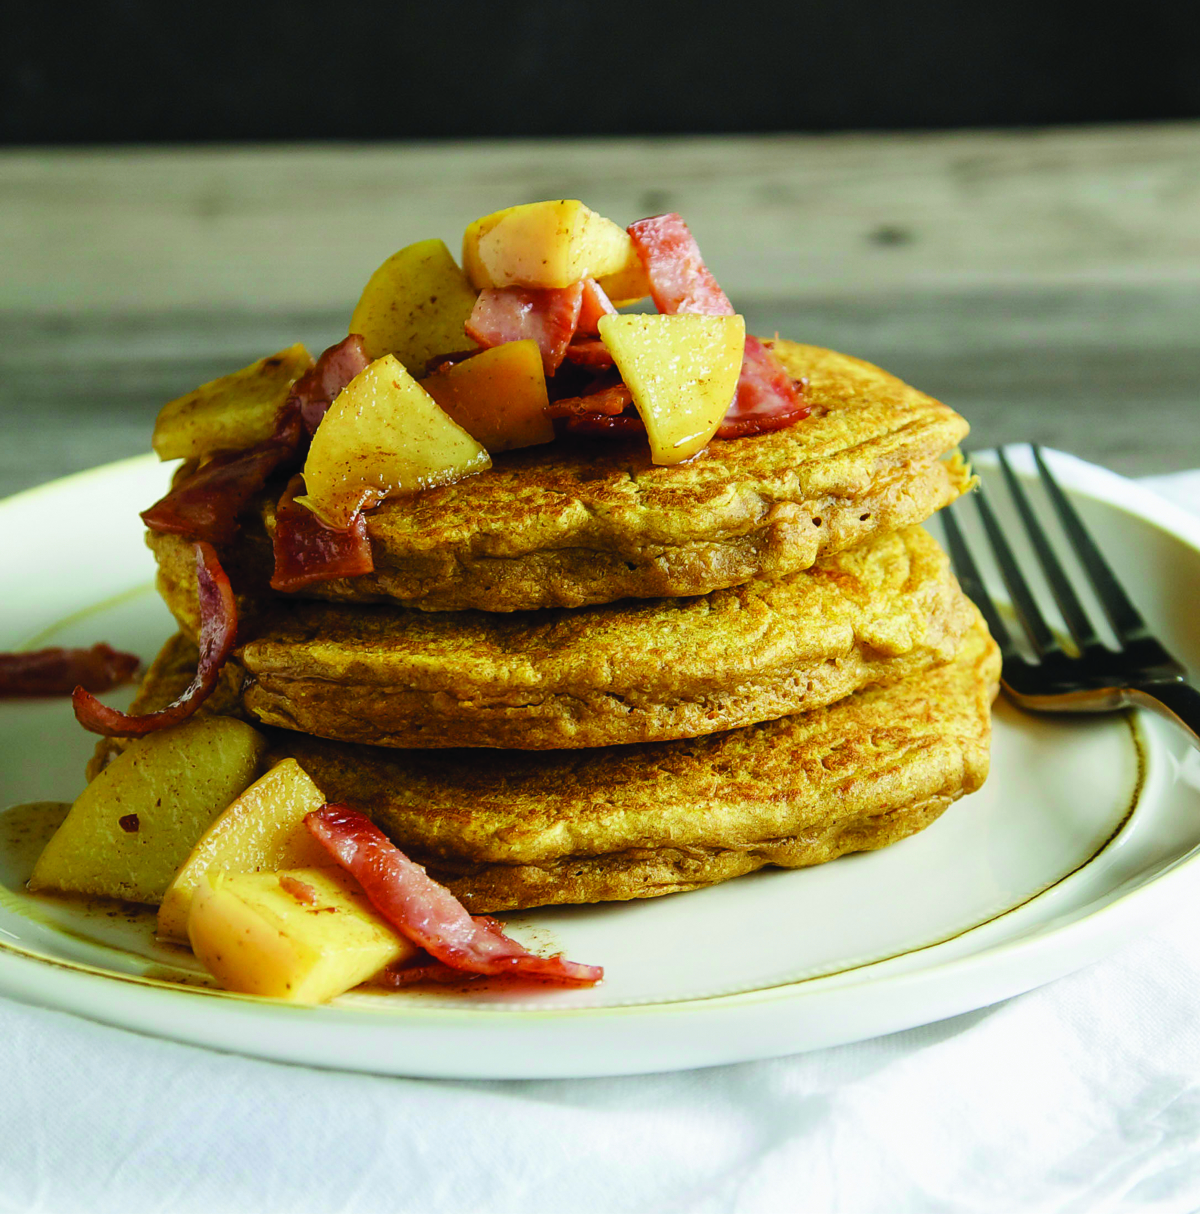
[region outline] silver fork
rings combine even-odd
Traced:
[[[1002,686],[1009,698],[1021,708],[1044,712],[1109,712],[1136,705],[1153,709],[1182,726],[1200,744],[1200,693],[1187,682],[1187,670],[1153,637],[1051,472],[1039,446],[1030,445],[1041,481],[1120,646],[1116,651],[1103,643],[1078,597],[1004,451],[998,448],[999,464],[1029,540],[1074,643],[1075,653],[1067,652],[1047,622],[982,487],[973,494],[985,534],[1035,660],[1025,659],[989,594],[954,513],[956,506],[942,512],[947,545],[961,585],[983,614],[1003,656]]]

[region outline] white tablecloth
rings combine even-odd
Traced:
[[[460,1212],[758,1211],[1022,1212],[1194,1211],[1200,1206],[1200,901],[1198,888],[1171,919],[1103,963],[995,1007],[873,1041],[760,1063],[628,1079],[481,1083],[399,1080],[317,1071],[207,1052],[0,1000],[0,1211],[136,1214]],[[1200,472],[1153,480],[1154,488],[1200,512]]]

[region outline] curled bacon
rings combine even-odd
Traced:
[[[371,361],[365,353],[363,336],[351,334],[340,342],[328,348],[321,354],[312,368],[294,384],[289,400],[298,410],[307,433],[311,436],[335,398]]]
[[[356,512],[348,530],[329,528],[311,511],[294,500],[304,489],[303,476],[293,476],[278,504],[273,538],[274,570],[270,585],[275,590],[292,591],[317,581],[356,576],[374,571],[373,558],[364,515]]]
[[[716,432],[716,437],[724,439],[740,437],[788,427],[808,415],[811,408],[800,398],[799,385],[791,379],[767,346],[756,337],[747,334],[745,341],[745,353],[734,400]]]
[[[210,544],[198,541],[195,545],[200,616],[199,661],[197,672],[188,688],[165,709],[142,715],[132,715],[104,705],[82,686],[77,686],[71,696],[77,721],[87,729],[106,736],[141,736],[179,723],[192,716],[215,688],[222,668],[235,644],[237,628],[237,610],[230,582]]]
[[[35,651],[0,654],[0,696],[25,697],[70,695],[75,687],[81,685],[91,692],[99,693],[107,691],[130,680],[140,665],[138,656],[115,650],[103,642],[89,648],[49,648]]]
[[[239,453],[225,453],[217,455],[174,488],[163,498],[141,514],[142,520],[150,530],[179,534],[212,544],[223,544],[232,539],[236,531],[238,517],[276,469],[297,459],[300,436],[298,414],[292,411],[289,423],[279,427],[278,437]]]
[[[584,283],[578,282],[561,289],[537,289],[520,287],[490,288],[482,291],[465,326],[467,335],[484,347],[489,348],[514,341],[531,339],[538,343],[547,377],[552,376],[562,362],[579,320]]]
[[[535,955],[504,934],[496,920],[471,916],[457,899],[396,848],[365,815],[345,805],[328,804],[304,817],[307,828],[329,853],[359,881],[375,909],[403,935],[450,968],[471,973],[495,975],[510,974],[532,977],[569,985],[593,985],[604,976],[601,968],[567,961],[562,955],[546,958]]]
[[[696,313],[710,315],[734,315],[734,308],[701,257],[696,241],[678,213],[668,213],[640,220],[629,226],[627,230],[646,271],[655,305],[661,314]]]

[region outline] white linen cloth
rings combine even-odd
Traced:
[[[872,1041],[764,1062],[673,1074],[602,1080],[472,1083],[393,1079],[320,1071],[210,1052],[0,1000],[0,1211],[28,1214],[241,1214],[543,1212],[919,1212],[1182,1212],[1200,1206],[1200,888],[1183,896],[1175,916],[1104,962],[994,1007]],[[1200,513],[1200,472],[1152,479],[1151,486]]]

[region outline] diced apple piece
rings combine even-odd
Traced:
[[[243,450],[271,438],[278,413],[293,385],[313,364],[305,347],[299,343],[233,373],[200,386],[191,393],[163,405],[155,424],[151,444],[161,460],[202,457],[218,451]]]
[[[742,363],[746,327],[742,316],[674,315],[606,315],[599,320],[600,335],[612,355],[645,426],[654,464],[677,464],[703,448],[712,437],[733,400]]]
[[[345,530],[359,509],[369,509],[387,497],[449,483],[482,471],[492,466],[487,451],[437,405],[393,355],[384,355],[356,376],[331,404],[314,435],[303,472],[307,495],[294,499],[310,508],[328,526]]]
[[[415,375],[420,375],[432,356],[474,348],[464,332],[464,325],[471,313],[477,295],[442,241],[434,239],[409,245],[384,262],[371,276],[353,313],[348,331],[363,336],[366,355],[373,360],[391,353]]]
[[[321,867],[330,864],[328,855],[302,823],[305,815],[322,807],[326,797],[296,761],[290,757],[277,764],[233,801],[207,829],[175,876],[162,899],[157,920],[158,937],[187,943],[187,919],[194,891],[208,871],[237,872],[275,871],[297,867]]]
[[[643,264],[631,242],[631,255],[622,267],[598,279],[598,284],[615,307],[620,308],[636,303],[650,295],[650,282]]]
[[[576,200],[556,200],[515,206],[476,221],[465,230],[463,256],[464,268],[473,286],[480,289],[514,286],[563,289],[587,277],[597,278],[620,271],[639,261],[627,232]]]
[[[28,882],[31,891],[57,890],[158,904],[175,874],[207,827],[254,779],[266,742],[250,725],[232,718],[205,714],[132,743],[90,782],[42,853]]]
[[[506,343],[438,371],[423,381],[421,385],[447,414],[492,453],[554,441],[554,428],[545,411],[548,399],[542,356],[537,343],[530,339]]]
[[[412,958],[418,950],[377,914],[354,879],[340,870],[308,868],[285,872],[231,874],[209,871],[195,890],[187,923],[187,932],[195,955],[227,990],[300,1002],[320,1003],[364,982],[386,966]]]

